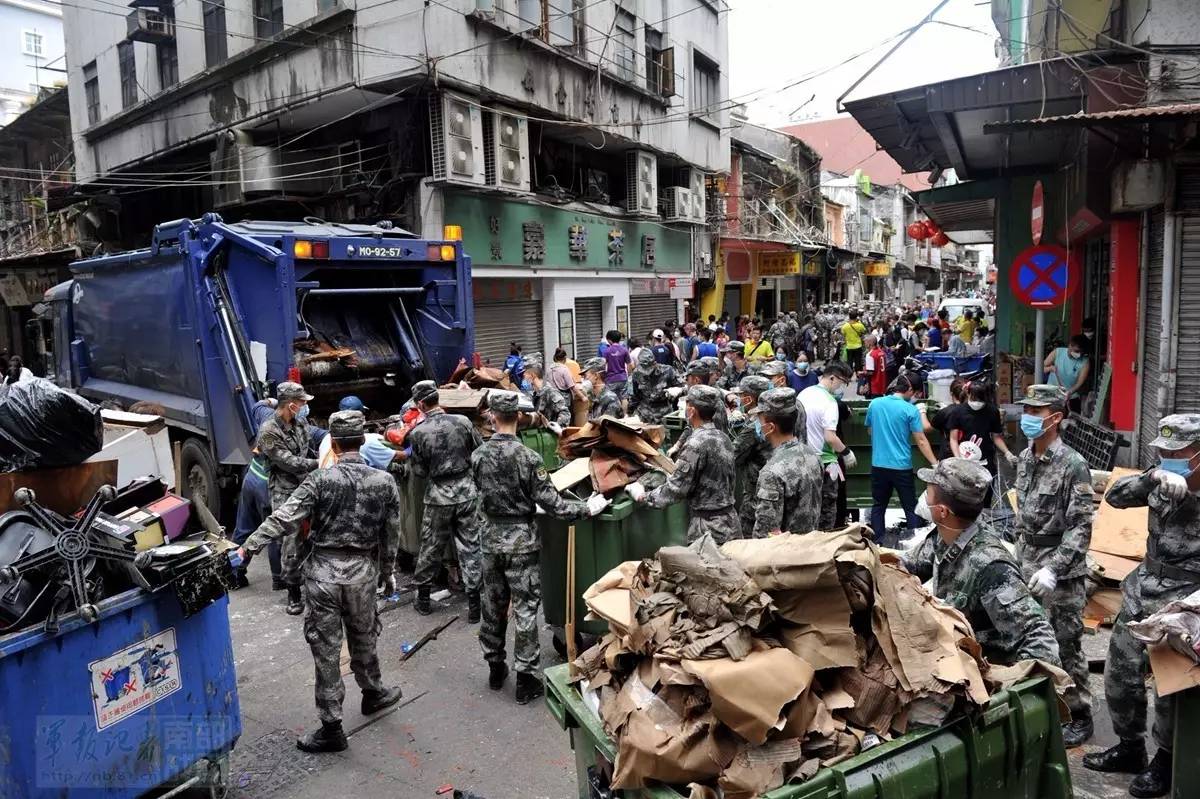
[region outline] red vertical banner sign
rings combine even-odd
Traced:
[[[1140,248],[1138,220],[1119,219],[1112,222],[1110,228],[1109,318],[1107,328],[1108,361],[1112,367],[1112,376],[1110,384],[1110,419],[1112,427],[1117,430],[1133,430],[1135,421],[1135,400],[1138,388],[1138,366],[1137,362],[1139,327]],[[1129,300],[1139,297],[1137,302]]]

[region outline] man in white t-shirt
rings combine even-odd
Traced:
[[[839,415],[837,400],[853,378],[853,371],[847,363],[840,361],[830,361],[825,367],[817,385],[808,387],[799,394],[798,401],[805,409],[807,442],[819,455],[824,470],[821,497],[820,530],[832,530],[836,524],[839,483],[845,480],[844,469],[853,469],[857,462],[854,453],[846,447],[837,434]]]

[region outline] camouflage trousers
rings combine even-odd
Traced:
[[[340,661],[344,633],[350,656],[350,667],[362,692],[377,692],[383,689],[376,647],[381,624],[376,609],[376,584],[374,580],[346,585],[327,583],[309,578],[305,581],[307,609],[304,621],[304,634],[313,654],[315,665],[315,700],[320,719],[323,723],[341,721],[345,690]]]
[[[448,541],[452,539],[455,543],[464,587],[469,592],[479,591],[481,582],[480,547],[482,520],[477,498],[468,501],[447,505],[435,505],[425,504],[420,537],[420,547],[413,577],[414,583],[419,586],[430,586],[442,564]]]
[[[1155,601],[1143,598],[1141,613],[1131,613],[1127,604],[1123,605],[1115,622],[1110,640],[1105,673],[1105,693],[1114,731],[1121,740],[1143,741],[1147,726],[1147,711],[1145,677],[1148,664],[1146,645],[1133,637],[1127,629],[1128,622],[1141,620],[1160,609],[1172,596]],[[1154,740],[1158,747],[1169,751],[1173,749],[1175,713],[1175,696],[1161,697],[1155,696],[1155,719],[1152,732]]]
[[[515,624],[514,641],[514,667],[517,672],[536,674],[540,663],[540,651],[538,633],[538,616],[540,604],[540,555],[537,551],[528,553],[483,553],[482,622],[479,633],[480,644],[486,661],[490,663],[506,663],[506,642],[510,602]]]
[[[1052,595],[1044,600],[1039,600],[1045,610],[1058,643],[1062,668],[1071,676],[1076,686],[1067,691],[1063,697],[1074,718],[1091,716],[1092,697],[1088,684],[1089,672],[1087,660],[1082,651],[1082,637],[1083,633],[1082,612],[1086,603],[1086,581],[1083,577],[1059,580]]]
[[[727,508],[718,510],[689,510],[689,521],[687,533],[687,539],[689,544],[706,535],[710,535],[718,545],[739,538],[741,534],[741,526],[738,514],[732,505]]]
[[[837,529],[838,503],[838,497],[841,481],[832,478],[822,469],[821,504],[819,519],[819,529],[825,531]]]
[[[753,534],[756,517],[756,509],[754,497],[743,495],[738,508],[738,514],[740,522],[740,537],[745,539],[754,538]]]

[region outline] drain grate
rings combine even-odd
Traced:
[[[240,741],[232,753],[229,798],[234,799],[253,799],[270,796],[303,780],[320,769],[320,760],[318,756],[298,750],[295,745],[296,733],[278,728],[250,742]]]

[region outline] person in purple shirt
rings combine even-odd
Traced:
[[[621,341],[622,335],[619,330],[609,330],[606,336],[609,345],[603,354],[607,367],[605,377],[605,384],[619,396],[623,395],[628,379],[628,366],[631,361],[628,348]]]

